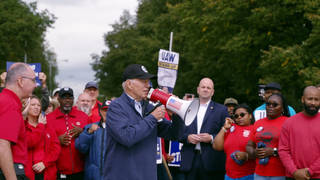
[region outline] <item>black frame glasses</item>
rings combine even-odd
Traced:
[[[35,84],[36,82],[36,78],[33,78],[25,76],[22,76],[20,77],[28,79],[34,82]]]

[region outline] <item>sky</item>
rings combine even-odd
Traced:
[[[50,13],[54,14],[57,18],[54,24],[54,28],[50,28],[46,34],[46,40],[49,44],[50,48],[57,54],[58,75],[56,79],[60,87],[71,87],[74,91],[75,97],[77,97],[83,90],[86,83],[95,79],[94,72],[91,67],[90,63],[92,63],[91,54],[96,54],[101,55],[102,50],[107,50],[107,47],[105,46],[103,37],[107,32],[112,31],[111,25],[118,21],[124,10],[128,10],[131,15],[136,15],[136,11],[138,6],[138,0],[22,0],[28,3],[36,1],[38,4],[38,9],[41,10],[47,9]]]

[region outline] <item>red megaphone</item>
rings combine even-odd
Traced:
[[[199,99],[196,98],[192,101],[188,101],[180,99],[172,95],[166,93],[161,90],[151,88],[149,91],[147,98],[151,101],[154,102],[159,102],[163,104],[167,109],[172,111],[174,112],[181,117],[187,126],[189,126],[193,121],[197,115],[200,104]]]

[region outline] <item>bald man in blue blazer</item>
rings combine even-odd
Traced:
[[[187,180],[206,180],[211,179],[218,180],[224,180],[225,168],[225,155],[223,151],[215,151],[212,147],[212,143],[215,136],[220,130],[224,126],[225,119],[228,115],[227,108],[223,105],[215,102],[211,100],[214,93],[214,85],[213,81],[209,78],[203,78],[200,82],[197,88],[197,92],[199,96],[200,104],[199,110],[197,116],[190,126],[186,127],[182,138],[180,139],[183,144],[181,152],[181,165],[180,169],[184,172]]]

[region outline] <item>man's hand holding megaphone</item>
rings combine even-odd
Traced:
[[[165,114],[166,110],[164,105],[162,105],[157,107],[150,113],[158,120],[159,120],[165,117]]]

